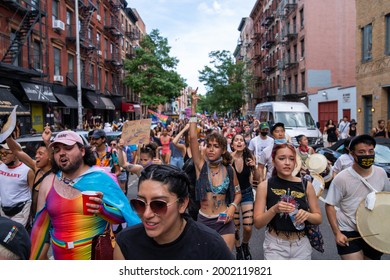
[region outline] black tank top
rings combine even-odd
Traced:
[[[293,182],[282,179],[276,176],[272,176],[268,181],[267,192],[267,198],[266,203],[267,209],[270,209],[273,205],[277,204],[280,200],[285,200],[287,197],[288,189],[290,189],[290,203],[298,202],[298,209],[308,210],[308,206],[305,198],[306,194],[305,193],[301,182]],[[277,233],[281,231],[286,232],[299,232],[294,226],[288,214],[280,214],[282,215],[276,214],[273,218],[268,225],[269,228]]]
[[[235,162],[233,162],[233,167],[236,172],[237,178],[239,182],[240,188],[242,190],[246,190],[246,189],[251,187],[250,178],[251,172],[251,168],[244,163],[243,165],[243,169],[240,174],[236,169]]]
[[[357,132],[356,128],[354,129],[350,128],[349,133],[350,137],[352,137],[356,136],[356,130]]]
[[[381,130],[380,130],[377,128],[375,128],[376,132],[374,135],[374,137],[385,137],[385,129]]]

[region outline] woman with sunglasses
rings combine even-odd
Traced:
[[[142,224],[126,228],[116,236],[116,246],[114,250],[114,259],[119,260],[155,260],[159,259],[180,260],[208,260],[235,259],[222,238],[214,231],[205,226],[194,221],[185,213],[189,200],[188,194],[189,180],[185,172],[174,166],[168,165],[153,165],[144,169],[139,179],[137,199],[131,199],[131,205],[142,220]]]
[[[259,171],[256,167],[256,160],[252,153],[248,148],[245,140],[243,134],[237,134],[233,136],[231,147],[233,161],[232,165],[237,175],[241,190],[242,198],[237,210],[234,215],[235,233],[236,259],[242,259],[251,260],[252,258],[249,248],[249,242],[252,233],[253,219],[253,212],[254,198],[252,186],[252,182],[257,186],[260,175]],[[243,230],[242,244],[240,241],[241,226]],[[241,218],[240,215],[240,210],[241,212]]]
[[[197,220],[215,230],[222,236],[230,249],[233,249],[235,241],[234,213],[238,210],[238,205],[241,200],[241,192],[238,180],[235,171],[230,165],[232,158],[230,154],[227,150],[227,141],[222,135],[215,131],[207,135],[205,141],[206,147],[202,156],[197,137],[197,119],[195,115],[190,118],[190,145],[197,178],[195,190],[196,194],[196,200],[200,202],[200,208]],[[196,105],[198,97],[196,90],[191,93],[192,97],[192,112],[196,112]]]
[[[296,149],[290,144],[275,144],[272,153],[272,157],[274,169],[271,178],[260,183],[256,193],[256,201],[254,209],[254,226],[259,229],[266,226],[265,239],[263,244],[264,252],[264,259],[268,260],[283,259],[294,259],[307,260],[311,259],[312,248],[304,230],[306,221],[312,224],[320,224],[322,221],[322,215],[314,189],[310,182],[303,183],[301,178],[297,177],[292,174],[295,167],[297,158]]]

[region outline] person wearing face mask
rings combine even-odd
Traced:
[[[356,212],[361,202],[365,200],[368,194],[373,191],[362,181],[365,180],[378,192],[385,191],[390,191],[390,183],[384,170],[380,167],[374,166],[375,152],[374,150],[376,143],[375,139],[369,135],[365,134],[354,137],[349,144],[349,150],[353,160],[352,166],[347,168],[336,175],[330,186],[325,200],[326,204],[325,207],[328,220],[334,234],[338,252],[342,260],[356,260],[373,259],[380,260],[382,253],[374,249],[365,242],[363,238],[358,238],[348,242],[348,238],[360,237],[356,224]],[[335,206],[339,208],[336,214]]]
[[[262,122],[259,126],[260,131],[259,135],[251,139],[249,143],[248,148],[254,155],[256,159],[258,159],[259,158],[262,151],[268,146],[273,146],[274,142],[274,140],[272,137],[268,136],[270,128],[267,122]],[[256,161],[257,165],[258,164],[257,160]]]
[[[260,182],[261,182],[266,179],[271,177],[273,169],[272,154],[272,152],[274,145],[268,145],[268,146],[263,149],[263,150],[257,158],[258,168],[260,172]],[[289,142],[286,137],[284,124],[280,122],[274,124],[271,128],[270,133],[274,140],[273,144],[277,145],[284,144],[288,143]],[[267,171],[266,176],[265,174],[265,167]]]

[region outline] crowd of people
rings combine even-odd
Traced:
[[[195,114],[186,119],[176,120],[165,126],[160,123],[152,129],[149,144],[126,146],[121,138],[107,142],[106,127],[91,129],[88,135],[89,145],[84,144],[79,134],[70,130],[61,131],[52,139],[51,127],[46,127],[42,134],[42,146],[38,148],[34,159],[28,156],[12,134],[1,146],[0,181],[0,259],[48,259],[51,246],[53,259],[91,259],[93,237],[103,233],[109,224],[116,236],[114,259],[224,259],[252,260],[250,242],[253,230],[265,228],[264,259],[311,259],[312,248],[305,230],[305,224],[320,225],[324,220],[310,174],[302,163],[315,154],[305,135],[296,136],[298,146],[293,146],[282,122],[270,124],[249,117],[245,119],[207,118]],[[340,259],[380,259],[382,254],[360,238],[356,223],[356,209],[371,191],[363,181],[368,181],[376,191],[390,191],[389,179],[383,169],[373,166],[376,142],[374,137],[389,137],[383,121],[369,135],[356,133],[356,121],[345,119],[338,125],[329,120],[324,129],[329,144],[348,137],[346,152],[334,165],[334,177],[325,199],[326,215],[334,234]],[[138,176],[137,196],[128,200],[127,195],[130,173]],[[87,211],[83,210],[82,191],[93,191],[98,194],[86,203]],[[196,112],[198,98],[196,90],[192,92],[192,112]],[[16,235],[14,240],[7,240],[8,235]]]

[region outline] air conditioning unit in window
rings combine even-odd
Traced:
[[[61,75],[54,75],[53,79],[55,83],[56,82],[63,82],[63,76]]]
[[[97,19],[100,23],[101,19],[101,15],[98,15],[97,13]]]
[[[54,20],[53,23],[53,29],[58,30],[65,30],[65,26],[64,22],[63,22],[59,20]]]
[[[102,51],[100,50],[98,50],[97,53],[99,56],[102,56]]]

